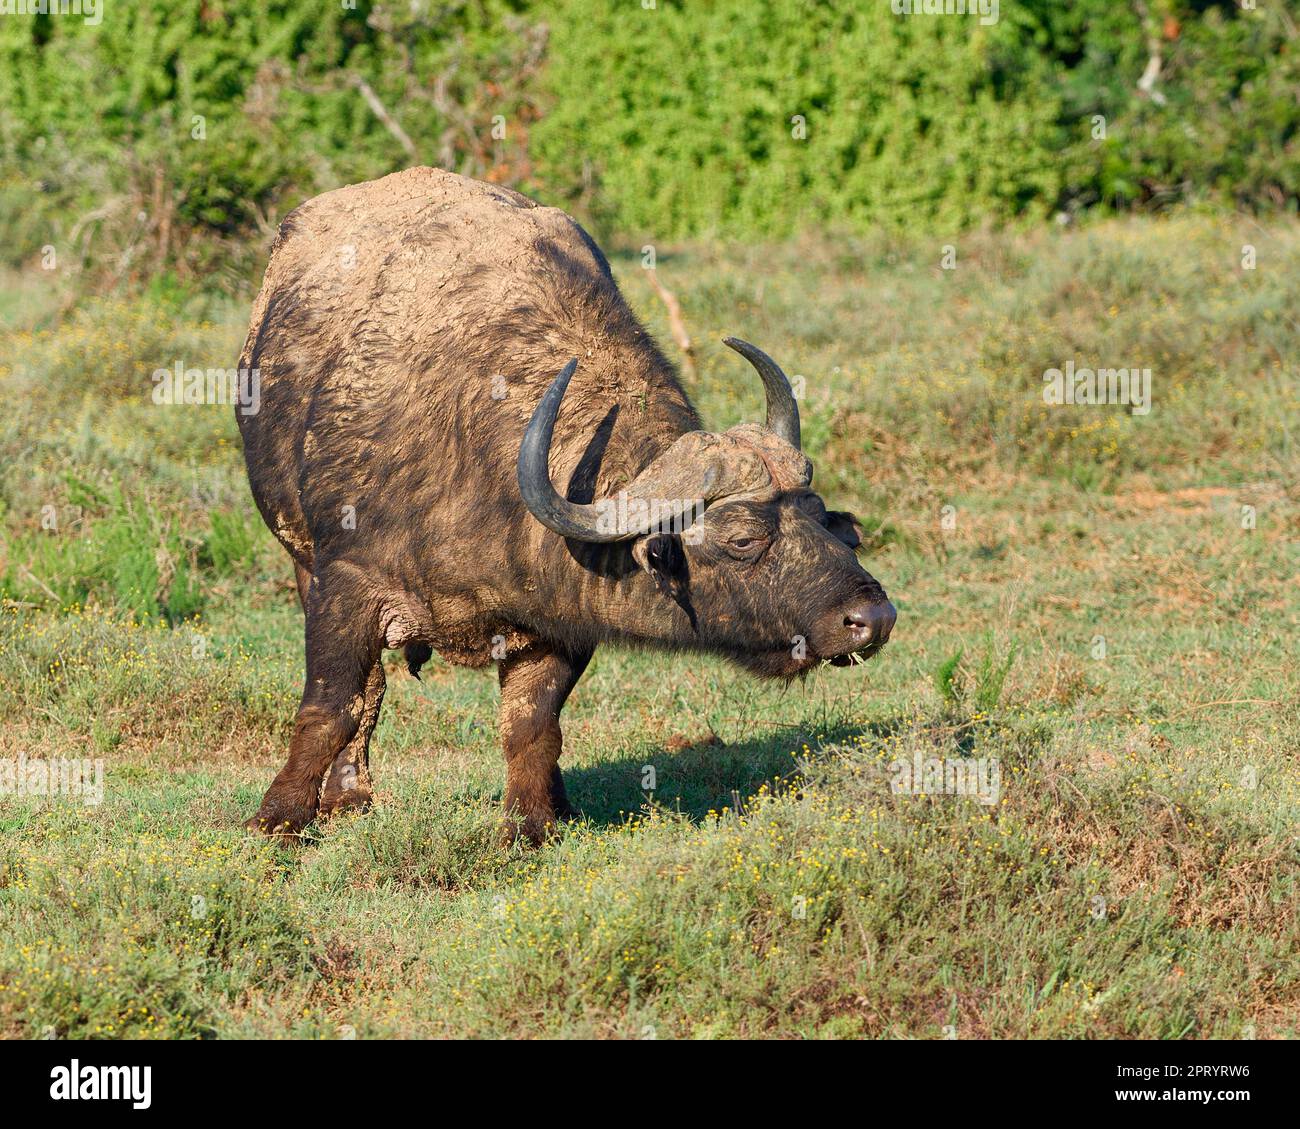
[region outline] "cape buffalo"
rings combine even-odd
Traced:
[[[248,826],[268,833],[295,834],[317,815],[371,802],[367,748],[385,690],[382,650],[401,647],[413,674],[435,649],[452,664],[498,666],[507,834],[539,841],[569,808],[560,771],[560,711],[599,643],[613,641],[722,654],[759,675],[792,678],[825,659],[843,666],[885,644],[896,610],[855,557],[860,532],[851,514],[830,511],[810,488],[812,466],[801,452],[799,413],[789,382],[772,359],[749,343],[727,340],[757,371],[766,392],[767,422],[705,432],[672,367],[628,307],[599,248],[573,218],[512,191],[426,167],[320,195],[289,214],[278,232],[239,364],[260,373],[261,410],[238,416],[252,491],[263,518],[295,562],[306,623],[306,679],[286,762]]]

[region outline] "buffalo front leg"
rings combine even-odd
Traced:
[[[504,830],[507,843],[521,836],[539,845],[558,820],[571,814],[558,763],[563,744],[558,714],[591,658],[591,651],[574,656],[538,643],[501,661],[499,672],[501,691],[500,728],[507,769]]]
[[[270,834],[295,834],[312,821],[318,811],[322,778],[339,756],[349,749],[366,716],[372,672],[379,665],[382,649],[377,604],[358,572],[342,564],[315,575],[306,599],[306,681],[290,745],[288,761],[269,787],[255,816],[246,823],[250,829]],[[380,695],[375,696],[374,711],[377,717]]]

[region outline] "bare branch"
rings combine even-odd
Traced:
[[[696,373],[693,345],[685,324],[680,304],[674,294],[662,284],[657,275],[657,270],[649,268],[648,273],[652,286],[665,306],[668,318],[669,329],[683,357],[683,369],[688,379],[694,380]]]
[[[420,163],[417,149],[409,136],[387,110],[371,86],[360,75],[354,74],[350,76],[351,83],[359,92],[377,118],[404,149],[411,160],[416,164]]]
[[[1147,32],[1148,62],[1137,84],[1138,91],[1157,105],[1165,105],[1166,99],[1162,92],[1154,88],[1160,75],[1163,63],[1160,35],[1157,24],[1152,18],[1144,0],[1134,0],[1135,8]]]

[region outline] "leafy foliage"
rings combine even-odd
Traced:
[[[463,0],[316,5],[294,0],[210,0],[198,6],[143,0],[106,8],[101,24],[48,16],[0,22],[0,212],[10,261],[33,257],[44,247],[127,276],[178,261],[194,272],[232,260],[242,281],[257,258],[234,238],[261,231],[307,196],[420,161],[519,186],[587,215],[608,236],[672,238],[724,231],[733,238],[788,233],[808,225],[959,228],[1081,209],[1125,209],[1207,199],[1250,209],[1293,208],[1300,190],[1295,2],[1244,10],[1225,0],[1006,4],[989,27],[976,17],[896,15],[889,4],[717,1],[704,6],[661,0],[653,8],[611,0]],[[1145,90],[1138,85],[1154,57],[1160,66]]]

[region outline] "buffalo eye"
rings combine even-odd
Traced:
[[[728,553],[735,558],[745,560],[752,560],[762,553],[769,543],[769,539],[765,536],[756,534],[742,534],[725,540],[724,545]]]

